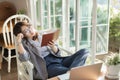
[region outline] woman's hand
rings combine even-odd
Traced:
[[[57,53],[58,50],[57,45],[56,47],[54,41],[50,41],[48,44],[48,45],[53,51],[53,52]]]
[[[26,51],[23,46],[21,42],[23,37],[25,36],[21,33],[19,33],[16,38],[17,42],[18,50],[19,54],[24,54]]]
[[[17,43],[21,43],[22,39],[24,36],[22,33],[19,33],[17,36]]]

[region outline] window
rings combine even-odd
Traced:
[[[83,48],[87,48],[91,50],[92,42],[92,35],[93,31],[92,28],[93,26],[92,21],[93,15],[92,17],[93,9],[93,1],[95,1],[95,0],[91,1],[92,0],[37,0],[36,4],[37,10],[37,21],[39,24],[38,28],[42,29],[55,28],[59,28],[61,29],[61,33],[60,36],[59,41],[58,41],[61,46],[67,49],[70,49],[68,50],[74,52],[77,50]],[[95,51],[94,55],[107,52],[108,50],[108,43],[109,25],[109,0],[96,0],[97,6],[96,10],[97,12],[96,19],[97,17],[96,26],[96,43],[95,41],[96,47],[96,51]]]

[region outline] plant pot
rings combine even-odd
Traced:
[[[111,79],[115,79],[119,78],[120,74],[120,64],[116,65],[108,65],[107,68],[107,75],[106,76]]]

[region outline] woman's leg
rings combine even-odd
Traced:
[[[87,49],[82,49],[78,51],[74,54],[70,56],[64,58],[62,62],[62,65],[68,67],[70,69],[74,67],[81,66],[85,64],[86,59],[89,52]]]
[[[56,57],[51,54],[50,54],[44,58],[46,62],[47,69],[48,75],[49,78],[62,74],[68,71],[68,68],[63,66],[62,67],[61,61],[62,63],[62,58]]]
[[[47,67],[48,74],[48,78],[54,77],[58,75],[60,75],[65,73],[70,69],[66,67],[65,67],[60,64],[52,64]]]

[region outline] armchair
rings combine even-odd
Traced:
[[[15,24],[16,23],[19,21],[21,21],[25,20],[29,22],[31,22],[31,20],[29,19],[30,18],[24,15],[14,15],[10,17],[4,22],[2,30],[3,37],[3,41],[5,42],[1,42],[2,48],[2,56],[8,63],[8,72],[10,72],[11,68],[11,60],[12,58],[16,58],[16,55],[12,56],[11,53],[12,55],[11,50],[12,50],[16,49],[15,48],[13,34],[13,27]],[[8,49],[8,56],[6,56],[8,57],[4,56],[4,49]]]

